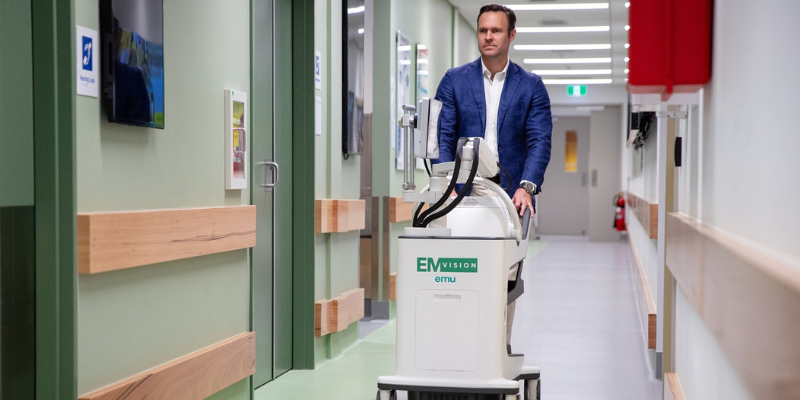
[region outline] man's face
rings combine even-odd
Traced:
[[[479,50],[483,57],[488,58],[507,58],[510,44],[515,39],[516,30],[513,30],[509,36],[508,29],[508,20],[504,12],[485,12],[480,17],[478,25],[478,40]]]

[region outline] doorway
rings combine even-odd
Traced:
[[[257,208],[257,243],[252,252],[252,313],[253,329],[256,333],[256,372],[253,378],[253,387],[257,388],[290,370],[293,365],[293,241],[293,223],[292,122],[292,74],[291,1],[252,0],[251,73],[251,188],[252,202]]]

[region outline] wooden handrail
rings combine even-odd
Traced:
[[[365,207],[365,201],[362,199],[315,199],[315,233],[322,233],[345,232],[364,229],[366,220]]]
[[[800,341],[796,340],[800,325],[800,263],[754,243],[680,213],[669,213],[666,222],[666,265],[708,328],[715,336],[730,362],[755,397],[767,399],[799,398],[800,391]]]
[[[653,202],[631,192],[627,192],[626,201],[632,212],[637,218],[651,239],[654,239],[658,237],[658,202]]]
[[[344,330],[351,324],[364,317],[364,288],[357,288],[344,293],[338,297],[330,300],[323,300],[315,302],[315,336],[320,337],[333,332],[339,332]]]
[[[647,278],[642,261],[637,248],[630,235],[628,235],[629,242],[632,250],[636,266],[635,272],[638,277],[638,282],[635,282],[636,290],[640,300],[640,310],[644,315],[644,320],[647,324],[646,331],[647,341],[649,349],[656,349],[657,321],[657,310]]]
[[[686,400],[686,397],[679,379],[677,373],[664,373],[664,400]]]
[[[155,400],[182,399],[204,399],[237,382],[255,373],[255,332],[245,332],[157,367],[91,392],[80,396],[78,400],[151,399]]]
[[[79,213],[77,217],[78,227],[78,271],[82,274],[91,274],[128,268],[252,247],[256,245],[256,207],[251,205],[243,206],[113,212]]]

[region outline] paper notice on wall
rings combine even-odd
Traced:
[[[94,97],[98,97],[98,89],[99,83],[98,74],[99,66],[98,62],[99,50],[98,36],[97,31],[80,26],[76,26],[76,58],[77,62],[76,69],[76,88],[79,95]]]

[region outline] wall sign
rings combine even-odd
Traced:
[[[94,97],[98,97],[98,87],[99,83],[98,78],[99,67],[98,60],[99,52],[97,31],[80,26],[76,26],[76,58],[77,62],[76,75],[77,82],[76,86],[78,95]]]
[[[315,89],[317,90],[321,90],[321,52],[319,51],[315,51],[315,65],[314,69],[315,73]]]

